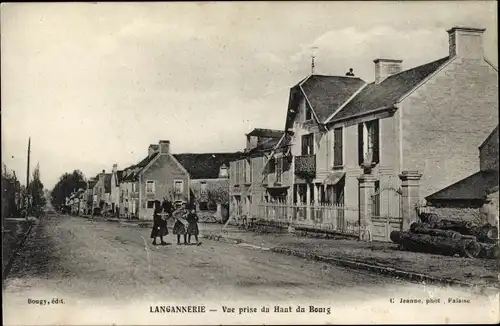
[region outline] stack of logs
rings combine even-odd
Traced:
[[[391,240],[395,243],[399,244],[405,250],[417,251],[452,256],[458,255],[462,257],[476,258],[485,258],[496,259],[500,257],[500,250],[498,246],[498,228],[487,223],[482,226],[475,226],[471,221],[453,221],[439,218],[436,214],[428,214],[425,213],[420,216],[421,222],[412,223],[409,231],[393,231],[390,235]]]

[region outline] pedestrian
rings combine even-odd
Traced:
[[[188,242],[190,245],[191,237],[191,236],[195,236],[196,244],[199,245],[201,244],[198,239],[199,230],[198,225],[198,221],[199,219],[196,213],[195,207],[191,206],[189,212],[187,216],[188,225],[187,230],[188,238]]]
[[[157,237],[159,237],[161,242],[159,243],[162,245],[166,245],[167,243],[163,241],[163,237],[168,234],[168,230],[167,227],[166,222],[162,217],[160,214],[162,209],[161,210],[161,205],[160,201],[156,200],[155,205],[153,217],[153,228],[151,232],[151,237],[153,240],[153,245],[157,245],[156,240]]]
[[[177,235],[177,244],[180,245],[180,236],[183,235],[184,239],[184,244],[187,244],[187,227],[188,223],[186,220],[187,215],[188,211],[186,209],[186,205],[185,203],[181,203],[180,207],[178,209],[173,212],[173,216],[176,221],[175,222],[173,228],[173,234]]]

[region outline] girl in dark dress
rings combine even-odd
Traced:
[[[163,241],[163,236],[167,235],[168,233],[166,222],[162,217],[160,214],[162,209],[161,206],[160,201],[156,200],[155,203],[155,208],[153,218],[153,228],[151,232],[151,237],[153,240],[153,245],[157,245],[156,240],[157,237],[159,237],[161,242],[160,244],[162,245],[166,245],[166,242]]]
[[[197,244],[199,245],[200,243],[198,239],[199,230],[197,222],[198,222],[198,217],[196,213],[196,211],[194,207],[190,207],[190,211],[186,219],[188,222],[187,232],[188,236],[188,242],[189,244],[191,240],[191,236],[194,236]]]
[[[184,237],[184,244],[187,244],[187,224],[188,224],[185,218],[186,218],[188,212],[187,212],[185,203],[182,203],[180,207],[175,211],[173,212],[173,216],[176,221],[175,222],[173,228],[173,233],[177,235],[177,245],[181,244],[180,241],[180,236],[183,235]]]

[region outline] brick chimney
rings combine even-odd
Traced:
[[[385,80],[388,77],[394,74],[398,73],[402,71],[402,60],[388,59],[383,59],[379,58],[374,60],[375,66],[375,83],[378,84]]]
[[[447,31],[449,35],[449,55],[451,58],[456,56],[457,57],[467,59],[483,59],[483,34],[486,29],[477,28],[461,27],[454,27]]]
[[[159,143],[159,152],[162,153],[169,153],[170,151],[170,141],[168,140],[160,140]]]
[[[159,150],[160,145],[154,144],[150,144],[148,148],[148,156],[150,156],[158,152]]]

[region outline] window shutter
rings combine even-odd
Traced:
[[[342,128],[336,128],[334,131],[334,166],[342,166],[343,164],[343,137]]]
[[[373,149],[373,162],[375,163],[379,163],[379,140],[380,136],[379,129],[379,120],[375,120],[373,123],[372,128]]]
[[[359,123],[361,124],[358,124],[358,164],[361,165],[363,164],[364,159],[364,155],[363,132],[363,123]]]
[[[303,135],[301,138],[301,155],[306,155],[307,153],[307,140],[308,140],[306,135]]]

